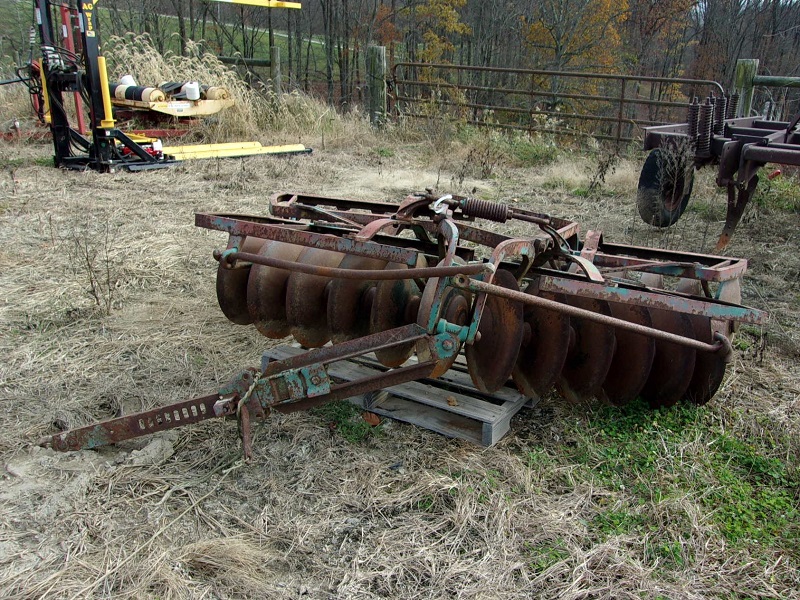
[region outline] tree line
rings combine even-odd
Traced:
[[[203,40],[207,48],[220,55],[240,55],[246,58],[269,56],[267,48],[277,44],[283,48],[283,80],[294,89],[322,92],[330,103],[345,107],[357,101],[364,78],[363,64],[367,45],[386,45],[390,62],[411,61],[452,63],[472,66],[609,72],[664,77],[685,77],[717,80],[728,88],[732,81],[737,58],[759,58],[759,73],[800,77],[800,0],[538,0],[530,3],[513,0],[303,0],[301,10],[270,9],[198,0],[104,0],[111,34],[147,33],[160,51],[187,52],[188,40]]]

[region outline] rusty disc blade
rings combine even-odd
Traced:
[[[320,347],[331,339],[327,321],[327,300],[328,286],[331,280],[327,277],[297,272],[292,272],[288,278],[286,295],[287,319],[291,327],[291,333],[303,347]],[[342,253],[316,248],[304,248],[298,257],[297,262],[312,265],[328,267],[338,267],[344,257]]]
[[[650,375],[640,395],[647,400],[652,408],[668,407],[674,405],[687,391],[692,378],[697,353],[693,348],[655,339],[656,351]],[[649,308],[654,328],[690,338],[694,338],[694,329],[691,321],[686,314],[658,309]]]
[[[249,275],[251,271],[251,265],[241,266],[234,268],[224,268],[221,262],[217,270],[216,289],[218,303],[224,315],[235,324],[247,325],[253,322],[248,311],[247,302],[247,288]],[[267,241],[261,238],[246,237],[240,251],[250,253],[257,253]]]
[[[513,379],[518,388],[529,397],[540,397],[549,392],[556,382],[565,362],[568,352],[571,333],[569,316],[559,312],[527,305],[524,310],[523,323],[523,342],[513,372]],[[566,304],[564,295],[540,291],[537,296]],[[534,286],[530,284],[525,293],[531,293]]]
[[[260,333],[274,339],[284,338],[290,334],[290,328],[286,313],[286,290],[290,271],[257,264],[254,264],[251,269],[247,289],[247,307],[253,323]],[[273,258],[290,261],[296,261],[300,253],[304,250],[303,246],[274,241],[263,246],[259,254],[264,257]]]
[[[370,333],[377,333],[397,327],[416,322],[419,303],[422,292],[414,280],[386,280],[376,283],[370,318]],[[408,360],[414,351],[414,342],[410,342],[375,351],[377,359],[384,365],[388,367],[398,367]],[[385,269],[408,269],[406,265],[398,263],[387,263]],[[420,255],[416,266],[421,267],[427,266],[427,262],[424,256]]]
[[[575,403],[586,400],[599,393],[612,361],[615,350],[615,335],[614,328],[584,319],[572,317],[570,322],[574,337],[563,368],[557,383],[557,387],[562,396],[569,401]],[[573,296],[566,299],[568,304],[603,315],[611,316],[610,304],[603,300]]]
[[[723,358],[717,353],[698,351],[690,384],[683,398],[696,405],[704,405],[713,397],[721,384],[725,374],[726,364]],[[708,343],[713,343],[712,320],[704,316],[692,315],[690,319],[694,330],[694,337],[700,341]]]
[[[602,387],[605,400],[611,404],[621,406],[634,400],[645,386],[650,373],[655,355],[655,343],[652,338],[615,327],[616,347],[612,361]],[[653,321],[647,308],[614,302],[610,304],[612,317],[650,327]]]
[[[511,376],[518,356],[523,336],[523,306],[521,302],[514,301],[496,296],[488,295],[478,328],[481,338],[466,346],[465,353],[469,373],[476,388],[484,392],[491,393],[501,388]],[[509,271],[501,269],[496,272],[492,283],[510,290],[519,291],[516,279]]]
[[[328,324],[333,342],[337,343],[365,335],[369,332],[371,308],[374,292],[368,293],[375,288],[376,282],[363,280],[335,279],[331,282],[328,296],[327,311]],[[338,267],[343,269],[372,270],[382,269],[388,264],[384,260],[362,257],[354,255],[346,255]]]

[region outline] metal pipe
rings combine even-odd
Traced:
[[[730,351],[730,343],[718,338],[716,343],[710,344],[693,339],[616,318],[532,295],[460,276],[452,278],[453,286],[474,292],[490,294],[512,300],[595,322],[605,325],[622,329],[650,337],[685,346],[704,352],[715,352],[722,351],[727,355]]]
[[[652,82],[705,85],[716,87],[720,93],[724,95],[724,89],[718,82],[710,80],[641,76],[631,76],[591,72],[559,71],[536,70],[495,67],[487,67],[434,63],[400,62],[394,65],[392,70],[394,75],[399,67],[441,68],[455,70],[462,70],[539,75],[549,76],[572,77],[591,79],[605,79],[616,80],[625,79],[646,82]]]
[[[231,264],[238,260],[291,271],[332,278],[356,280],[392,280],[454,276],[462,274],[470,275],[488,272],[493,270],[493,266],[487,263],[475,263],[464,265],[404,269],[369,270],[343,269],[306,264],[266,257],[251,253],[236,252],[224,253],[215,249],[214,254],[214,259]]]

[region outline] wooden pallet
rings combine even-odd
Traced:
[[[359,407],[382,416],[414,424],[450,437],[460,438],[484,446],[492,446],[509,431],[511,418],[525,405],[532,406],[533,401],[509,386],[491,394],[482,393],[474,388],[468,375],[463,357],[459,357],[459,361],[447,372],[438,379],[425,379],[409,382],[348,399]],[[371,355],[365,358],[341,361],[327,365],[329,376],[342,381],[350,381],[374,375],[387,370]],[[271,360],[279,360],[302,354],[306,350],[291,346],[280,346],[267,350],[263,355]]]

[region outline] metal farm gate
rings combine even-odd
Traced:
[[[395,115],[413,118],[449,118],[474,125],[551,134],[558,136],[583,136],[623,143],[641,139],[643,127],[684,121],[687,103],[695,96],[724,95],[724,88],[716,81],[582,72],[571,72],[406,62],[393,65],[391,78],[393,110]]]

